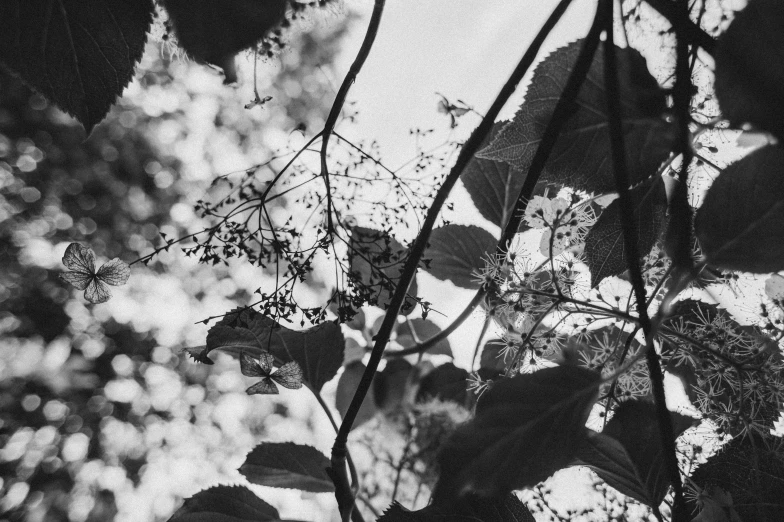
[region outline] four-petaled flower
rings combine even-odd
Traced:
[[[116,257],[101,266],[96,273],[95,266],[95,255],[92,250],[77,243],[71,243],[67,248],[62,260],[63,264],[70,270],[61,274],[60,278],[79,290],[84,290],[84,298],[93,303],[103,303],[110,299],[111,293],[107,285],[118,286],[125,284],[130,276],[130,266]]]
[[[246,393],[250,395],[257,394],[278,394],[279,392],[275,382],[286,388],[293,389],[297,389],[302,388],[303,372],[299,364],[294,361],[286,363],[273,373],[273,369],[274,357],[268,352],[262,352],[258,360],[242,351],[240,359],[242,374],[249,377],[263,377],[261,381],[247,388]]]

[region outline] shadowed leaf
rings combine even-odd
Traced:
[[[398,326],[396,341],[404,348],[410,348],[423,341],[427,340],[441,332],[441,328],[431,321],[427,319],[416,318],[405,321]],[[453,358],[453,354],[448,339],[443,339],[427,350],[427,353],[433,355],[447,355]]]
[[[620,274],[627,270],[628,266],[625,253],[625,245],[622,227],[622,218],[619,199],[615,199],[605,209],[587,235],[585,242],[585,253],[591,274],[591,285],[594,289],[604,278]],[[660,235],[666,219],[667,201],[662,178],[657,177],[643,183],[630,191],[637,222],[638,250],[641,256],[647,255]]]
[[[454,225],[447,225],[433,230],[429,242],[429,246],[424,255],[430,261],[425,270],[438,279],[450,281],[461,288],[477,289],[481,285],[473,273],[485,267],[486,253],[494,253],[497,241],[490,233],[476,226]]]
[[[596,373],[576,367],[560,366],[497,381],[478,401],[475,418],[462,426],[445,442],[439,454],[440,477],[432,496],[436,502],[445,502],[471,492],[487,497],[503,495],[513,490],[531,486],[547,478],[556,471],[569,465],[581,440],[585,436],[584,427],[589,411],[597,396],[599,377]]]
[[[3,29],[0,33],[0,62],[30,86],[80,122],[88,132],[104,118],[117,98],[132,79],[136,65],[142,56],[154,9],[152,0],[136,0],[131,2],[122,0],[26,0],[22,2],[0,2],[0,18],[3,22]]]
[[[444,401],[452,401],[464,406],[469,407],[469,402],[474,396],[467,391],[467,381],[469,374],[466,370],[457,367],[451,363],[447,363],[437,367],[432,371],[423,377],[420,382],[417,400],[423,401],[429,398],[435,398]]]
[[[247,488],[242,486],[216,486],[200,492],[185,500],[183,505],[167,522],[269,522],[281,520],[277,510],[259,498]]]
[[[357,360],[346,365],[338,381],[335,400],[336,408],[342,417],[344,417],[352,400],[366,367],[361,361]],[[370,420],[375,414],[377,410],[375,404],[373,386],[371,386],[362,403],[352,426],[353,429]]]
[[[247,456],[239,471],[251,482],[259,485],[282,488],[291,488],[315,493],[335,491],[333,483],[325,471],[330,464],[329,459],[313,447],[287,442],[283,443],[262,443],[255,447]]]
[[[522,502],[513,493],[500,498],[486,499],[476,496],[468,496],[458,501],[447,504],[432,504],[419,511],[410,511],[395,502],[388,508],[378,522],[427,522],[431,521],[456,522],[535,522],[534,517]]]
[[[774,146],[767,146],[753,152],[725,169],[709,188],[703,204],[697,211],[695,222],[695,231],[707,263],[718,268],[756,273],[768,273],[784,269],[784,149]]]
[[[609,155],[610,145],[603,72],[603,51],[599,49],[576,102],[575,111],[565,124],[540,180],[597,193],[603,193],[616,190]],[[621,86],[621,104],[630,183],[634,185],[656,173],[660,165],[669,155],[672,143],[671,126],[660,118],[666,107],[666,97],[648,71],[644,58],[632,48],[617,48],[616,52]],[[481,158],[507,162],[515,169],[527,172],[545,129],[551,117],[581,48],[582,39],[554,51],[537,66],[523,104],[511,122],[502,128],[490,146],[476,154]]]

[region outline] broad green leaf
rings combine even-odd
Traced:
[[[18,2],[0,2],[0,19],[3,25],[0,35],[0,62],[30,86],[80,122],[88,132],[106,116],[116,99],[133,78],[135,68],[142,56],[153,15],[154,7],[152,0],[26,0]]]
[[[367,367],[361,361],[357,360],[345,366],[344,370],[338,381],[335,402],[336,400],[336,408],[342,417],[344,418],[362,377]],[[362,403],[351,429],[358,427],[372,418],[375,414],[377,410],[375,404],[373,386],[371,386]]]
[[[601,48],[596,53],[593,63],[576,102],[575,112],[566,123],[545,167],[541,180],[596,193],[614,192],[615,186],[610,157],[610,146],[603,65],[603,52]],[[666,97],[648,70],[644,58],[632,48],[617,49],[623,124],[630,184],[634,185],[656,173],[660,165],[669,155],[672,144],[672,127],[660,117],[666,108]],[[477,156],[485,159],[508,162],[515,169],[527,172],[548,123],[582,46],[582,39],[554,51],[537,66],[523,104],[512,121],[500,131],[489,147],[479,152]]]
[[[777,146],[767,146],[753,152],[725,169],[709,188],[703,204],[696,213],[695,230],[700,246],[708,264],[724,269],[756,273],[768,273],[784,269],[784,149]]]
[[[665,462],[665,457],[659,433],[656,410],[654,404],[648,401],[634,401],[630,400],[623,403],[617,408],[601,435],[612,438],[622,446],[629,461],[633,466],[633,472],[638,481],[636,492],[643,488],[645,492],[645,500],[632,496],[652,506],[658,506],[666,495],[669,485]],[[615,464],[605,476],[599,469],[598,461],[588,463],[595,467],[599,476],[603,478],[611,485],[615,486],[609,479],[617,470],[615,465],[622,465],[624,459],[616,454],[611,456],[605,453],[618,447],[606,442],[602,447],[602,456],[614,459]],[[675,439],[693,424],[696,420],[671,411],[670,413]],[[622,485],[628,485],[627,480]],[[627,479],[632,475],[626,475]]]
[[[522,502],[513,493],[498,498],[486,499],[471,495],[457,501],[443,504],[434,503],[419,511],[410,511],[395,501],[377,522],[428,522],[432,521],[455,522],[535,522],[534,517]]]
[[[431,321],[427,319],[416,318],[407,320],[397,327],[397,333],[396,342],[405,348],[413,347],[423,341],[427,340],[441,332],[441,328]],[[453,354],[448,339],[443,339],[432,347],[426,353],[433,355],[447,355],[453,358]]]
[[[707,462],[698,467],[691,477],[694,483],[701,488],[711,486],[720,488],[731,496],[733,506],[742,521],[771,522],[782,520],[784,512],[784,456],[775,441],[766,440],[756,435],[753,439],[747,436],[735,438],[728,443],[715,455],[709,458]]]
[[[445,442],[439,454],[440,477],[433,494],[435,502],[446,502],[472,492],[485,497],[501,496],[513,490],[533,486],[571,463],[578,447],[585,435],[584,428],[590,409],[596,400],[599,384],[599,374],[576,367],[560,366],[499,380],[481,396],[477,404],[475,418],[457,429]]]
[[[474,396],[467,391],[467,381],[469,374],[466,370],[457,367],[452,363],[447,363],[437,367],[422,378],[419,384],[419,389],[417,397],[417,401],[424,401],[430,398],[436,398],[443,401],[452,401],[464,406],[468,407],[470,401]]]
[[[591,285],[594,289],[604,278],[620,274],[626,271],[628,267],[625,251],[625,243],[622,228],[622,218],[619,199],[614,199],[602,213],[587,235],[585,242],[585,253],[591,274]],[[662,178],[656,176],[631,190],[630,194],[635,210],[635,217],[637,222],[638,250],[641,256],[647,255],[659,237],[666,219],[667,201]]]
[[[716,95],[724,117],[736,128],[748,123],[777,135],[781,139],[784,135],[784,37],[780,28],[784,25],[784,11],[779,0],[753,0],[736,16],[726,31],[718,40],[715,56],[715,85]]]
[[[316,493],[334,491],[334,485],[325,470],[330,464],[329,459],[313,447],[287,442],[282,443],[262,443],[256,446],[247,456],[239,470],[250,482],[265,486],[296,489]]]
[[[316,391],[320,391],[323,385],[334,377],[342,364],[345,341],[339,326],[332,322],[326,322],[303,331],[294,331],[282,326],[271,319],[251,309],[237,309],[229,313],[208,331],[206,347],[199,354],[194,354],[194,358],[206,358],[210,351],[218,349],[237,357],[244,351],[257,359],[262,352],[271,352],[279,365],[295,360],[303,370],[305,379]]]
[[[370,304],[386,309],[396,288],[403,267],[409,251],[387,232],[361,227],[353,227],[351,236],[349,254],[349,260],[351,271],[356,277],[361,286],[355,290]],[[399,312],[404,315],[410,314],[416,306],[417,285],[415,277],[408,290],[408,296]]]
[[[473,202],[482,216],[500,227],[504,226],[508,220],[526,177],[525,172],[513,168],[506,162],[480,158],[475,156],[468,164],[461,175],[461,179]],[[490,144],[502,127],[509,122],[495,122],[490,133],[481,146],[483,148]]]
[[[429,242],[429,246],[424,255],[426,271],[440,280],[448,280],[463,288],[476,289],[481,285],[474,273],[485,267],[486,255],[494,253],[497,242],[490,233],[476,226],[456,225],[448,225],[433,230]]]
[[[242,486],[216,486],[200,492],[185,500],[183,506],[167,522],[269,522],[281,520],[277,510],[259,498],[247,488]]]

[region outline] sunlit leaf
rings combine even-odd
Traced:
[[[353,227],[349,254],[350,268],[364,288],[360,295],[366,295],[370,304],[374,304],[385,310],[388,306],[395,290],[409,250],[404,247],[388,233],[362,227]],[[416,304],[417,286],[415,277],[408,290],[408,297],[404,301],[400,313],[408,316],[414,309]]]
[[[305,491],[317,493],[334,491],[334,485],[325,470],[330,464],[329,459],[313,447],[288,442],[280,443],[272,443],[266,442],[256,446],[247,456],[239,470],[250,482],[264,486],[299,489]]]
[[[500,380],[482,395],[477,405],[475,418],[459,428],[444,444],[439,454],[440,477],[435,489],[433,499],[437,502],[445,502],[471,492],[487,497],[503,495],[513,490],[531,486],[547,478],[556,471],[570,464],[581,441],[585,437],[584,426],[598,392],[599,377],[596,373],[576,367],[561,366]]]
[[[622,217],[619,199],[614,199],[602,213],[587,235],[585,242],[585,253],[591,274],[591,286],[596,287],[604,278],[621,274],[628,269],[622,225]],[[666,218],[667,201],[662,178],[657,177],[647,181],[631,190],[629,194],[632,200],[637,223],[638,249],[641,256],[647,255],[660,235]]]
[[[200,492],[185,500],[183,505],[167,522],[271,522],[280,520],[279,514],[276,509],[259,498],[247,488],[242,486],[216,486]]]
[[[767,273],[784,269],[784,149],[776,146],[768,146],[757,150],[725,169],[709,188],[703,204],[696,213],[695,231],[707,263],[718,268],[756,273]]]
[[[142,56],[154,9],[152,0],[138,0],[131,2],[120,0],[26,0],[22,2],[0,2],[0,18],[3,22],[3,29],[0,33],[0,62],[20,77],[24,82],[78,120],[88,132],[105,117],[111,107],[133,77],[135,68]]]
[[[427,340],[441,332],[441,328],[428,319],[414,318],[401,323],[397,328],[397,333],[396,342],[405,348],[409,348],[414,346],[420,342]],[[427,353],[433,355],[446,355],[453,357],[451,347],[448,339],[443,339],[427,350]]]
[[[460,522],[535,522],[534,517],[522,502],[512,493],[499,498],[485,499],[478,496],[468,495],[464,498],[454,502],[440,504],[436,503],[418,511],[410,511],[395,501],[377,522],[427,522],[431,521]]]
[[[426,271],[438,279],[443,280],[449,280],[459,287],[473,289],[479,288],[481,283],[474,273],[485,267],[487,254],[494,252],[497,242],[490,233],[479,227],[471,225],[447,225],[433,230],[429,242],[429,246],[423,257],[429,260],[425,267]]]
[[[759,128],[767,130],[784,138],[784,37],[780,28],[784,25],[784,11],[779,0],[754,0],[749,3],[734,19],[718,41],[715,56],[715,85],[716,95],[724,117],[734,126],[740,127],[745,123],[750,123]]]
[[[604,83],[603,58],[604,54],[600,45],[585,82],[577,98],[575,111],[565,124],[540,180],[564,185],[596,193],[615,191],[611,160],[609,162],[610,145]],[[672,143],[671,126],[660,117],[666,108],[666,97],[648,70],[645,59],[636,51],[629,47],[617,50],[621,103],[630,184],[634,185],[656,173],[660,165],[669,155]],[[476,155],[482,158],[507,162],[518,171],[527,172],[542,136],[582,46],[582,39],[554,51],[537,66],[523,104],[511,122],[503,127],[491,144]]]
[[[345,417],[352,399],[357,389],[362,376],[366,370],[366,366],[361,361],[357,360],[346,365],[338,381],[335,399],[336,408],[342,417]],[[375,404],[373,390],[373,386],[371,386],[362,403],[351,429],[358,427],[372,418],[375,414],[377,410]]]

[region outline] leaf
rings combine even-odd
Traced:
[[[772,300],[777,300],[779,301],[784,300],[784,277],[778,274],[774,274],[766,280],[765,285],[765,292],[768,297]]]
[[[295,444],[290,442],[282,443],[263,443],[256,446],[247,456],[239,470],[250,482],[265,486],[297,489],[314,493],[327,492],[334,492],[334,485],[324,469],[330,466],[330,461],[326,456],[311,446]]]
[[[561,366],[541,370],[531,374],[518,375],[497,382],[478,399],[475,418],[457,429],[445,442],[439,454],[440,477],[433,494],[435,502],[446,502],[471,492],[487,497],[504,495],[512,490],[532,486],[547,478],[556,471],[570,464],[581,440],[585,437],[584,428],[590,409],[598,396],[599,374],[575,367]]]
[[[0,33],[0,62],[30,86],[80,122],[89,134],[94,126],[104,118],[117,98],[133,78],[135,68],[142,56],[154,9],[153,2],[149,0],[126,1],[122,0],[26,0],[22,2],[0,2],[0,18],[3,22],[3,29]]]
[[[393,503],[378,520],[378,522],[427,522],[431,521],[468,522],[535,522],[534,517],[522,502],[514,494],[509,494],[500,498],[486,499],[473,495],[468,496],[455,502],[447,504],[432,504],[419,511],[409,511],[397,502]]]
[[[490,233],[476,226],[454,225],[447,225],[433,230],[429,242],[429,246],[425,253],[425,258],[431,260],[424,269],[439,280],[449,280],[459,287],[471,289],[478,289],[481,285],[474,273],[485,268],[486,253],[494,253],[497,241]]]
[[[498,373],[503,373],[506,369],[506,363],[505,359],[501,354],[506,344],[506,342],[500,339],[494,339],[486,342],[483,348],[480,358],[480,368],[482,369],[491,370]]]
[[[781,521],[784,514],[784,498],[781,493],[784,489],[784,461],[780,448],[770,447],[762,437],[738,437],[726,444],[718,453],[711,457],[692,474],[692,481],[702,488],[719,487],[731,496],[733,506],[742,521],[767,522]]]
[[[780,139],[784,136],[784,39],[780,30],[784,22],[784,13],[779,0],[753,0],[738,14],[718,41],[715,56],[715,85],[716,95],[724,117],[735,127],[740,127],[746,122],[776,134]]]
[[[408,390],[409,378],[412,375],[413,365],[403,358],[398,358],[389,361],[381,372],[377,373],[373,381],[373,396],[376,406],[386,414],[392,413],[400,409],[406,400]]]
[[[367,367],[360,361],[354,361],[345,366],[344,370],[338,381],[335,402],[336,400],[336,408],[343,419],[359,384],[360,380]],[[376,409],[373,390],[373,386],[371,386],[362,403],[352,426],[352,430],[371,419],[376,413]]]
[[[626,457],[633,466],[620,485],[629,485],[628,479],[634,474],[638,482],[636,489],[629,489],[639,495],[640,488],[645,492],[644,499],[631,495],[632,497],[645,502],[651,506],[658,506],[664,498],[670,485],[666,469],[664,452],[659,434],[656,410],[654,404],[648,401],[638,401],[630,400],[624,402],[618,407],[602,433],[604,436],[613,438],[625,451]],[[603,473],[599,470],[598,461],[588,462],[607,483],[615,487],[611,481],[617,477],[617,467],[622,465],[625,459],[614,452],[619,447],[601,438],[593,443],[594,449],[600,450],[604,457],[614,460],[614,467]],[[694,419],[670,411],[675,439],[694,423]],[[588,455],[579,454],[581,459]]]
[[[303,331],[294,331],[282,326],[271,319],[251,309],[237,309],[229,313],[209,330],[205,348],[196,357],[205,358],[211,350],[220,349],[238,358],[243,350],[249,355],[258,359],[265,352],[270,352],[281,365],[291,361],[297,362],[304,372],[304,378],[315,391],[320,391],[324,384],[333,378],[342,364],[345,341],[340,327],[333,322],[326,322]]]
[[[407,320],[399,325],[397,329],[397,333],[396,342],[405,348],[410,348],[423,341],[427,340],[441,332],[441,328],[431,321],[427,319],[416,318]],[[443,339],[436,344],[426,352],[431,355],[447,355],[453,358],[453,354],[448,339]]]
[[[725,169],[709,188],[703,204],[696,213],[695,229],[703,254],[710,265],[720,268],[755,273],[767,273],[784,269],[784,150],[776,146],[767,146],[753,152]]]
[[[600,46],[576,102],[575,112],[565,124],[541,176],[541,180],[595,193],[614,192],[615,186],[610,160],[610,144],[604,84],[603,52]],[[660,165],[669,155],[673,142],[672,126],[660,118],[666,107],[665,95],[649,72],[644,58],[632,48],[616,48],[620,86],[622,113],[630,184],[634,185],[656,173]],[[581,48],[583,40],[578,40],[553,52],[537,66],[523,104],[511,122],[501,129],[491,145],[476,155],[481,158],[507,162],[515,169],[527,172],[541,139]]]
[[[604,278],[620,274],[626,271],[628,267],[625,252],[625,244],[622,227],[622,217],[619,199],[614,199],[602,213],[587,235],[585,242],[585,253],[591,274],[591,285],[594,289]],[[630,193],[637,223],[638,249],[641,256],[647,255],[659,237],[666,218],[667,202],[663,179],[657,176],[632,189]]]
[[[198,493],[186,500],[181,508],[167,522],[258,522],[279,521],[280,517],[277,510],[259,498],[247,488],[242,486],[214,486]]]
[[[349,257],[350,268],[361,288],[357,289],[369,304],[377,305],[383,309],[387,309],[400,276],[409,251],[404,247],[387,232],[361,227],[353,227],[350,244]],[[408,297],[404,301],[400,313],[404,315],[410,314],[416,306],[417,285],[415,277],[408,290]]]
[[[452,401],[464,406],[468,406],[473,394],[469,394],[467,390],[467,381],[469,374],[466,370],[457,367],[452,363],[446,363],[437,367],[421,379],[417,396],[417,401],[424,401],[430,398],[436,398],[442,401]]]
[[[509,218],[526,177],[525,172],[513,168],[506,162],[480,158],[475,156],[469,162],[461,175],[461,179],[473,202],[482,216],[500,227],[504,226]],[[483,148],[490,144],[502,127],[509,123],[505,121],[495,123],[487,137],[480,147]]]

